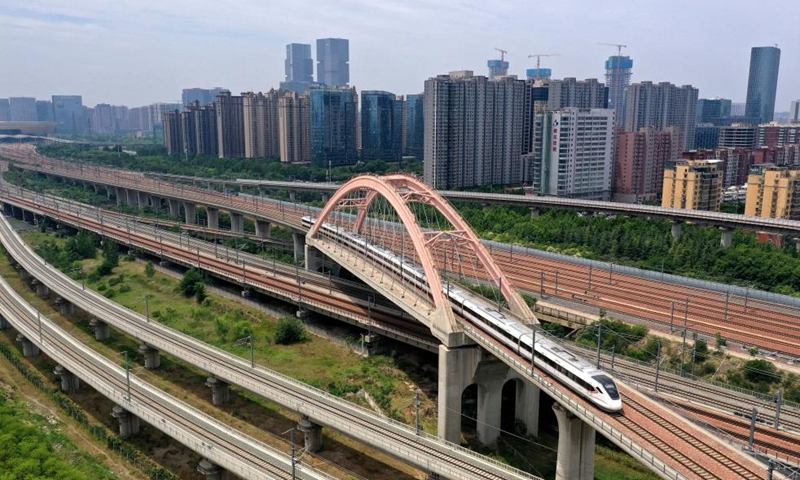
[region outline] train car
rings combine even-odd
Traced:
[[[534,355],[534,364],[595,405],[608,412],[619,412],[622,408],[622,399],[614,380],[602,371],[597,369],[588,362],[577,357],[554,341],[546,338],[537,338],[535,346],[531,345],[533,338],[532,332],[529,328],[506,316],[487,302],[477,300],[475,295],[461,287],[448,284],[446,292],[456,311],[486,333],[528,360]],[[341,231],[330,224],[325,224],[319,229],[324,235],[344,243],[364,253],[367,257],[401,275],[421,291],[427,292],[428,288],[424,270],[419,266],[399,256],[392,251],[370,243],[361,235]],[[314,224],[315,218],[303,217],[302,222],[307,228]]]

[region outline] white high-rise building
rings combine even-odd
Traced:
[[[690,85],[686,85],[679,87],[668,82],[653,83],[649,81],[629,85],[625,95],[625,107],[624,130],[628,132],[634,132],[647,127],[653,127],[658,130],[663,130],[669,127],[676,127],[681,130],[684,140],[684,150],[692,149],[694,144],[697,112],[698,90]]]
[[[534,142],[532,152],[522,156],[526,179],[537,194],[600,200],[609,200],[611,196],[614,143],[615,113],[613,109],[595,109],[566,108],[536,116],[534,127]]]

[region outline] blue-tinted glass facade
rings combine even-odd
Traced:
[[[421,160],[424,152],[424,94],[413,94],[406,97],[406,147],[405,154],[415,156]]]
[[[745,110],[745,117],[757,119],[760,124],[772,121],[774,114],[777,83],[780,60],[780,49],[776,47],[752,47],[751,54],[749,76]]]
[[[699,99],[697,105],[697,123],[708,123],[719,126],[731,125],[731,107],[732,103],[730,99],[715,98],[713,99]]]
[[[84,114],[82,102],[82,97],[79,95],[53,95],[52,100],[54,112],[54,119],[56,123],[56,128],[55,132],[59,134],[74,134],[83,132],[84,118]]]
[[[311,117],[311,153],[313,165],[322,167],[352,164],[357,162],[356,141],[356,124],[357,102],[355,90],[351,88],[321,87],[316,87],[309,90]]]
[[[397,100],[394,94],[382,91],[361,91],[361,119],[362,159],[367,160],[376,160],[395,161],[401,159],[402,139],[402,100]]]
[[[349,40],[336,38],[318,39],[316,44],[317,64],[317,82],[325,85],[334,86],[344,86],[349,84]]]

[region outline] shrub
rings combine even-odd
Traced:
[[[198,296],[197,295],[198,290],[204,290],[204,281],[201,273],[193,268],[186,272],[181,281],[179,287],[180,293],[186,297]]]
[[[116,293],[114,289],[110,288],[103,293],[103,294],[105,297],[110,299],[114,297]]]
[[[145,266],[145,274],[147,278],[151,278],[153,277],[155,273],[155,269],[153,264],[152,261],[148,261]]]
[[[287,345],[302,342],[308,340],[308,333],[306,332],[304,324],[297,318],[293,317],[285,317],[279,321],[275,335],[275,342],[279,344]]]
[[[121,293],[126,293],[131,291],[131,287],[130,286],[126,284],[121,284],[118,290],[120,294]]]

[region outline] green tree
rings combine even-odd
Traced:
[[[755,383],[765,383],[769,384],[779,382],[781,377],[773,363],[763,359],[757,359],[746,362],[743,367],[744,373],[744,377],[748,380]]]
[[[275,335],[275,342],[279,344],[287,345],[302,342],[308,340],[308,334],[303,323],[297,317],[285,317],[279,321]]]
[[[152,261],[148,261],[145,266],[145,274],[147,278],[152,278],[155,274],[155,269]]]
[[[182,295],[186,297],[190,297],[195,296],[197,299],[198,291],[203,291],[202,296],[204,293],[205,284],[202,274],[197,269],[193,268],[185,273],[179,285],[179,289]]]
[[[708,345],[706,341],[702,339],[697,339],[695,342],[694,352],[696,362],[701,363],[705,361],[708,357]]]

